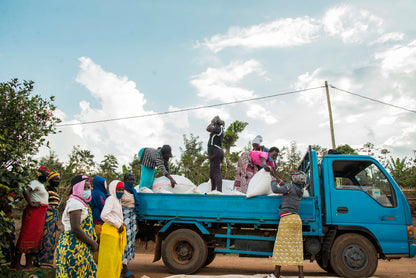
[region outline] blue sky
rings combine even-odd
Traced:
[[[44,96],[56,96],[57,113],[66,124],[155,113],[253,98],[322,86],[325,80],[338,88],[416,111],[415,75],[416,69],[416,21],[411,11],[416,11],[416,1],[156,1],[12,1],[2,0],[0,6],[0,80],[5,81],[15,78],[35,81],[36,92]],[[95,124],[61,127],[62,132],[49,138],[52,149],[65,161],[74,144],[89,149],[95,154],[98,162],[107,154],[115,154],[121,164],[128,163],[141,147],[155,147],[170,143],[177,156],[183,146],[183,134],[199,136],[205,145],[209,134],[204,130],[213,116],[220,115],[228,124],[236,120],[249,122],[237,143],[236,150],[241,149],[258,134],[262,134],[266,146],[284,147],[294,140],[302,152],[310,144],[318,144],[329,149],[331,142],[324,89],[310,91],[258,101],[166,115]],[[394,156],[412,157],[416,148],[416,114],[373,102],[331,89],[336,145],[347,144],[357,148],[370,141],[380,148],[388,148]]]

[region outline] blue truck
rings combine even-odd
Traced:
[[[378,161],[371,156],[333,154],[324,156],[319,163],[316,152],[309,147],[298,168],[308,174],[308,182],[306,189],[310,195],[302,198],[300,209],[300,214],[303,224],[304,258],[315,262],[326,271],[344,277],[369,277],[375,273],[379,259],[395,259],[405,257],[414,257],[416,253],[411,213],[408,202],[398,185]],[[281,196],[261,196],[249,198],[236,195],[159,194],[139,193],[141,209],[138,215],[138,230],[141,235],[154,236],[156,243],[154,261],[162,259],[167,268],[173,273],[191,274],[214,261],[216,253],[234,253],[243,256],[272,256],[273,248],[279,222],[278,208],[281,202]]]

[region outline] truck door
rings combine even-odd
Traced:
[[[333,224],[345,229],[361,229],[370,231],[376,238],[379,242],[385,254],[405,254],[409,252],[406,223],[404,208],[402,204],[397,197],[395,186],[389,181],[388,176],[384,169],[374,160],[369,159],[365,160],[352,157],[351,159],[345,158],[340,159],[333,158],[329,158],[327,178],[330,194],[330,209],[326,209],[330,216],[330,221]]]

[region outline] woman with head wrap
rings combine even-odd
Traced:
[[[126,231],[123,222],[123,216],[122,212],[121,199],[124,194],[124,186],[122,182],[116,179],[109,184],[109,189],[110,195],[107,199],[101,214],[101,218],[105,223],[103,224],[100,242],[100,248],[98,268],[97,273],[97,277],[110,278],[119,278],[122,270],[122,257],[126,243]]]
[[[261,144],[263,140],[262,136],[258,135],[252,140],[252,146],[254,151],[268,152],[270,150],[263,145],[261,145]]]
[[[292,170],[290,172],[292,183],[288,184],[284,183],[279,176],[272,172],[274,178],[271,183],[272,192],[282,194],[282,201],[279,210],[279,215],[280,219],[273,252],[272,262],[275,266],[275,269],[273,273],[268,275],[267,277],[272,278],[280,277],[280,272],[281,266],[298,265],[299,277],[304,277],[303,270],[303,259],[304,261],[303,250],[302,222],[299,216],[299,212],[300,202],[302,198],[304,189],[303,188],[307,181],[307,175],[301,171]]]
[[[46,181],[49,174],[49,170],[43,166],[38,169],[41,174],[38,178],[38,180],[31,181],[24,190],[23,194],[28,204],[23,213],[21,230],[16,246],[16,257],[14,261],[14,267],[12,268],[20,269],[20,261],[23,252],[26,256],[26,265],[24,270],[30,270],[34,269],[33,263],[32,261],[33,255],[40,251],[42,247],[43,232],[45,221],[45,215],[48,208],[48,193],[45,188],[43,183]]]
[[[219,116],[215,116],[211,121],[211,123],[207,126],[206,130],[210,133],[208,144],[208,154],[210,165],[209,175],[211,182],[211,189],[213,190],[222,191],[222,182],[221,167],[221,163],[224,157],[224,152],[222,148],[222,143],[224,135],[224,126],[225,124],[223,120],[221,120]]]
[[[92,198],[89,204],[91,208],[93,219],[94,229],[97,235],[98,241],[99,243],[100,239],[100,235],[103,222],[101,218],[101,213],[108,195],[106,179],[99,176],[95,176],[92,181],[93,185],[93,189],[91,193]],[[94,259],[96,263],[98,263],[99,251],[95,251],[94,254]]]
[[[91,181],[89,177],[85,175],[77,175],[71,181],[71,192],[62,216],[62,222],[64,227],[64,231],[61,235],[57,246],[56,271],[56,277],[96,277],[96,264],[93,258],[93,252],[99,249],[96,240],[96,235],[93,226],[93,220],[91,210],[87,204],[91,199]]]
[[[42,248],[40,252],[36,255],[36,264],[48,264],[53,265],[54,261],[54,256],[56,240],[57,233],[58,207],[60,202],[60,198],[57,192],[57,188],[60,183],[60,174],[52,171],[46,181],[47,183],[46,189],[49,195],[48,202],[48,208],[46,212],[45,219],[45,223],[43,233],[43,239]]]
[[[253,151],[247,152],[243,152],[240,156],[237,166],[236,171],[234,186],[234,190],[237,190],[243,193],[247,193],[248,186],[250,181],[255,174],[263,167],[266,171],[274,171],[276,168],[275,161],[278,155],[279,151],[278,147],[273,147],[267,152]]]
[[[137,227],[136,218],[139,211],[139,198],[137,193],[134,188],[134,184],[136,180],[134,175],[131,173],[126,173],[124,176],[124,186],[125,190],[123,195],[121,199],[122,210],[123,214],[123,220],[125,224],[126,228],[126,232],[127,242],[122,259],[123,269],[122,267],[121,277],[133,277],[132,273],[129,271],[127,266],[130,261],[134,258],[135,254],[135,239],[137,232]]]

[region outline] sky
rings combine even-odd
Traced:
[[[92,152],[99,163],[107,153],[115,155],[120,165],[129,163],[142,147],[158,147],[169,143],[177,160],[180,156],[180,149],[184,147],[184,136],[198,136],[205,149],[209,134],[205,129],[215,115],[219,115],[227,125],[237,120],[249,123],[232,150],[241,150],[257,135],[262,135],[264,146],[281,148],[295,141],[301,153],[314,144],[331,149],[331,137],[324,83],[328,80],[336,145],[348,144],[358,149],[369,141],[379,148],[387,148],[394,157],[414,157],[416,148],[416,90],[416,20],[412,11],[416,11],[416,0],[379,1],[261,1],[236,0],[164,1],[68,1],[0,0],[0,82],[6,82],[13,78],[35,81],[35,92],[46,98],[55,95],[56,115],[62,119],[59,134],[49,136],[50,147],[62,161],[67,161],[72,148],[77,145]],[[86,124],[82,123],[126,117],[130,119]],[[50,151],[44,146],[39,155],[47,155]],[[261,98],[245,102],[238,101]]]

